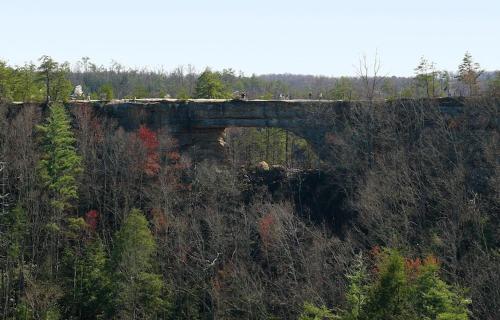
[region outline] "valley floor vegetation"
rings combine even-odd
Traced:
[[[32,65],[16,68],[0,65],[0,312],[3,319],[409,319],[497,319],[500,315],[500,257],[498,111],[500,104],[494,85],[478,82],[480,71],[471,61],[470,68],[478,76],[458,79],[469,97],[452,99],[459,117],[442,115],[438,103],[432,90],[433,75],[418,92],[421,99],[396,99],[385,101],[366,95],[361,84],[359,91],[365,102],[354,101],[335,113],[309,116],[312,122],[326,134],[323,150],[313,150],[301,139],[278,129],[232,129],[228,133],[229,163],[193,162],[177,146],[166,130],[154,131],[144,126],[128,132],[90,107],[70,108],[64,104],[80,79],[108,79],[109,85],[84,90],[110,98],[134,79],[151,79],[151,83],[173,83],[170,77],[132,71],[100,70],[86,61],[81,72],[70,71],[67,66],[44,56],[39,67]],[[231,97],[223,73],[207,71],[185,88],[186,96],[211,97]],[[249,83],[259,83],[264,87],[276,82],[254,77],[238,79],[250,95]],[[262,159],[272,165],[255,166]],[[126,91],[118,94],[139,96]],[[423,60],[425,70],[432,68]],[[122,78],[123,85],[113,83]]]

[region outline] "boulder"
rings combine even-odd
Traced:
[[[270,169],[270,167],[268,163],[264,161],[262,161],[257,164],[257,169],[264,171],[269,171]]]

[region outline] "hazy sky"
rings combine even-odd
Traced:
[[[355,75],[354,65],[364,52],[370,57],[378,50],[384,75],[411,75],[422,54],[436,62],[439,68],[455,70],[466,50],[487,70],[500,70],[500,0],[340,0],[153,0],[84,0],[80,1],[60,0],[0,0],[0,58],[12,64],[21,64],[47,54],[58,60],[74,62],[83,56],[89,56],[94,63],[108,65],[112,59],[128,66],[172,69],[178,65],[193,64],[199,69],[209,66],[218,69],[229,67],[249,73],[294,73],[332,75]]]

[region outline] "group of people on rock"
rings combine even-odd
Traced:
[[[322,92],[320,92],[317,97],[318,100],[322,100],[323,96]],[[313,93],[311,92],[309,92],[308,96],[311,101],[313,98]]]
[[[235,95],[241,100],[245,100],[249,97],[247,97],[247,93],[244,91],[240,91],[242,92],[235,92]],[[293,100],[293,98],[291,95],[287,94],[280,93],[278,97],[280,101],[281,100]],[[323,99],[323,95],[321,91],[317,96],[317,100],[321,100]],[[308,96],[309,100],[313,100],[313,93],[309,91]]]
[[[279,100],[293,100],[292,96],[290,95],[285,95],[280,93],[279,98]],[[323,99],[323,95],[321,91],[317,96],[318,101]],[[312,92],[309,92],[308,95],[309,100],[313,100],[314,97]]]

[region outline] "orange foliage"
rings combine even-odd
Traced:
[[[345,144],[344,140],[340,137],[332,133],[329,133],[325,134],[325,141],[327,144],[334,145],[343,145]]]
[[[381,252],[381,248],[380,247],[376,245],[375,247],[374,245],[370,251],[370,255],[374,258],[378,257],[379,256]]]
[[[159,146],[159,144],[156,133],[155,133],[148,128],[143,125],[141,125],[139,129],[139,137],[143,142],[145,146],[148,151],[156,151],[156,150]]]
[[[435,256],[430,255],[426,257],[423,262],[424,265],[439,265],[439,261],[438,260]]]
[[[218,270],[217,271],[215,276],[212,280],[212,287],[216,293],[219,293],[225,290],[232,283],[233,277],[236,272],[234,265],[230,263],[224,265]]]
[[[154,208],[151,212],[154,229],[156,233],[163,233],[167,231],[168,223],[165,215],[161,210]]]
[[[85,218],[84,219],[86,223],[91,231],[95,231],[97,226],[99,214],[97,210],[90,210],[85,214]]]
[[[168,158],[171,162],[178,163],[180,161],[181,157],[179,153],[175,151],[172,151],[168,153]]]
[[[418,274],[419,270],[422,265],[422,262],[420,258],[415,258],[417,259],[406,259],[405,262],[405,267],[407,271],[410,275],[413,275]]]
[[[438,265],[438,261],[436,257],[435,257],[431,255],[426,257],[426,258],[422,260],[418,257],[414,259],[405,259],[405,268],[408,274],[412,277],[413,277],[419,274],[422,266],[427,266],[431,265],[436,266]]]
[[[259,221],[258,225],[260,237],[265,248],[266,248],[270,245],[272,238],[272,228],[275,223],[275,219],[272,215],[268,213],[268,214],[264,215]]]
[[[448,128],[453,129],[455,129],[461,126],[462,124],[460,120],[461,119],[451,119],[449,120],[448,121]]]
[[[159,172],[160,168],[160,159],[158,151],[159,143],[156,133],[152,131],[148,128],[143,125],[141,125],[139,129],[138,136],[141,141],[146,149],[147,155],[146,160],[144,165],[144,169],[147,175],[151,176],[155,175]]]

